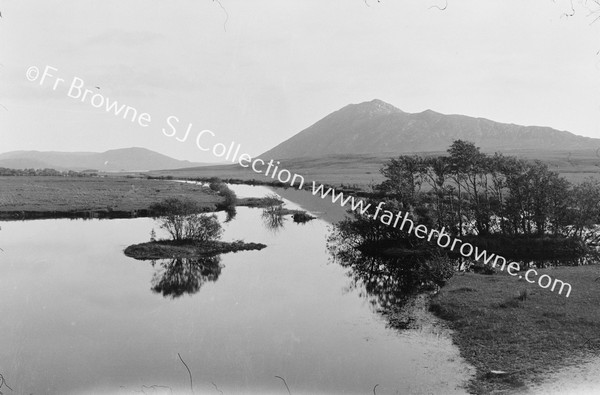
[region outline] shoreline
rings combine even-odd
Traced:
[[[192,183],[175,181],[199,181],[187,179],[164,179],[113,177],[79,177],[75,178],[63,177],[21,176],[17,177],[7,176],[0,178],[4,188],[0,192],[0,221],[36,220],[42,219],[115,219],[152,217],[156,214],[149,209],[150,205],[170,197],[190,196],[201,209],[200,213],[226,211],[222,204],[225,199],[207,186]],[[262,208],[268,206],[269,201],[262,197],[237,198],[236,206],[241,207]]]
[[[140,209],[124,210],[90,209],[76,210],[31,210],[33,211],[22,210],[0,211],[0,221],[26,220],[47,219],[112,219],[135,218],[153,218],[156,214],[147,208],[138,208]],[[262,198],[240,198],[235,207],[241,207],[258,208],[263,207]],[[216,205],[203,205],[201,213],[205,213],[227,211],[224,209],[217,209]]]

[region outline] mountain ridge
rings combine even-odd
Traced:
[[[0,167],[20,169],[31,168],[50,168],[61,171],[70,170],[78,171],[90,169],[109,172],[130,171],[142,171],[163,170],[203,166],[208,164],[175,159],[163,154],[141,147],[129,147],[109,150],[102,152],[81,151],[77,152],[22,150],[8,152],[0,154]]]
[[[367,154],[387,152],[405,153],[445,151],[453,140],[460,139],[472,141],[486,151],[500,151],[520,149],[535,149],[543,151],[565,149],[588,149],[592,146],[600,147],[600,139],[581,136],[544,126],[525,126],[512,123],[502,123],[479,117],[473,117],[457,114],[443,114],[429,109],[418,113],[408,113],[390,104],[378,99],[365,102],[347,105],[331,113],[307,128],[262,154],[263,158],[283,159],[340,154]]]

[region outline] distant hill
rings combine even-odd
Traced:
[[[77,171],[93,169],[101,171],[113,172],[124,171],[145,171],[182,168],[200,166],[205,164],[192,162],[185,160],[178,160],[144,148],[134,147],[129,148],[110,150],[102,153],[90,152],[66,152],[44,151],[14,151],[0,154],[0,167],[19,169],[32,168],[50,168],[58,170],[73,170]]]
[[[378,99],[358,104],[350,104],[334,112],[268,151],[259,156],[264,158],[283,159],[306,157],[321,157],[325,155],[358,154],[401,153],[445,151],[454,139],[470,140],[487,152],[517,150],[549,151],[600,148],[600,139],[584,137],[547,127],[533,126],[523,126],[496,122],[482,118],[477,118],[461,115],[446,115],[429,110],[419,113],[407,113]]]

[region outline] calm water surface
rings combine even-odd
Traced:
[[[265,227],[260,209],[238,208],[236,218],[225,225],[224,241],[240,239],[269,245],[263,250],[220,255],[220,268],[197,274],[194,290],[177,297],[151,289],[161,280],[180,281],[163,268],[169,261],[155,263],[127,258],[122,252],[127,245],[147,241],[152,228],[161,233],[153,220],[144,218],[120,220],[51,220],[2,223],[0,262],[0,372],[14,391],[0,388],[5,394],[76,394],[191,393],[188,373],[176,354],[180,354],[191,370],[195,394],[288,394],[283,381],[275,376],[284,378],[292,394],[369,394],[377,384],[376,394],[439,394],[464,393],[460,386],[471,372],[463,363],[444,330],[432,324],[421,330],[395,331],[386,327],[386,323],[360,295],[361,289],[350,289],[347,270],[329,261],[325,245],[329,224],[319,219],[300,226],[288,219],[277,232]],[[271,191],[262,187],[233,186],[239,196],[262,196]],[[289,201],[287,207],[297,207]]]

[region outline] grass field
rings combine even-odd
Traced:
[[[24,216],[20,214],[18,218],[53,217],[69,216],[66,213],[87,212],[125,213],[146,209],[152,204],[168,197],[185,196],[191,198],[207,210],[211,210],[223,199],[208,188],[192,184],[171,181],[142,179],[119,177],[0,177],[0,217],[9,219],[14,217],[15,213],[26,212]]]
[[[374,183],[381,183],[383,178],[378,170],[390,159],[399,155],[392,153],[383,154],[339,155],[327,157],[301,158],[281,161],[280,168],[303,176],[308,184],[312,181],[338,186],[342,184],[349,185],[355,184],[363,189]],[[600,178],[600,155],[593,149],[580,151],[566,151],[538,152],[530,150],[512,151],[504,152],[505,155],[514,156],[527,159],[540,160],[548,164],[550,168],[573,183],[578,183],[590,176]],[[244,180],[273,181],[272,178],[256,173],[249,168],[243,168],[235,163],[231,165],[211,166],[196,168],[151,172],[152,175],[194,178],[199,177],[203,178],[216,177],[227,179],[231,178]],[[443,155],[443,151],[435,153],[425,153],[421,155]]]
[[[600,266],[580,266],[538,270],[540,277],[544,272],[571,284],[573,289],[569,299],[508,275],[482,275],[470,273],[455,275],[432,301],[431,310],[439,316],[449,321],[455,332],[453,337],[463,356],[478,369],[478,376],[469,387],[474,393],[485,394],[498,390],[524,389],[526,385],[540,379],[543,375],[580,361],[587,356],[597,355],[600,348],[600,310],[597,306],[600,299]],[[510,374],[500,376],[489,375],[490,370],[501,370]]]
[[[313,181],[335,185],[346,184],[355,184],[365,187],[374,182],[380,183],[383,179],[379,172],[380,168],[387,159],[386,157],[380,157],[360,155],[340,156],[322,158],[307,158],[281,161],[279,168],[301,175],[305,178],[305,182],[309,184]],[[149,173],[153,175],[194,178],[199,177],[203,178],[214,177],[225,179],[257,180],[262,182],[277,181],[277,180],[263,174],[259,174],[248,168],[244,168],[236,164],[231,165],[211,166],[187,169],[171,170]]]

